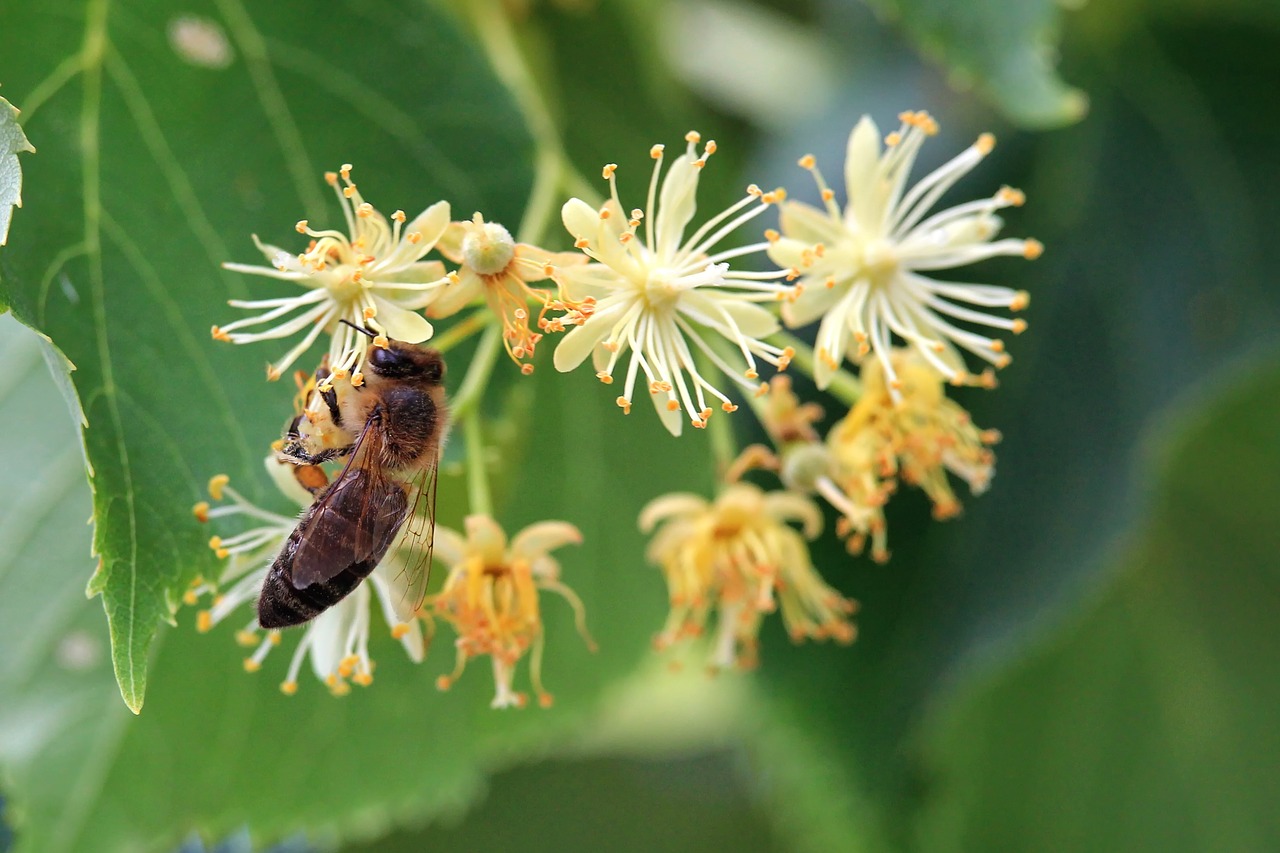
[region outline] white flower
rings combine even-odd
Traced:
[[[350,179],[351,165],[344,165],[339,173],[325,173],[326,181],[334,188],[342,208],[349,235],[336,230],[313,231],[305,219],[296,224],[296,230],[313,238],[305,252],[295,255],[253,237],[255,243],[271,263],[271,268],[227,262],[223,268],[294,282],[306,289],[301,295],[261,300],[230,300],[229,306],[253,310],[266,309],[263,313],[211,329],[214,339],[243,343],[291,337],[306,330],[301,340],[279,360],[268,366],[268,378],[276,379],[324,333],[330,333],[329,363],[337,375],[360,373],[368,341],[355,329],[340,324],[341,319],[409,343],[419,343],[432,336],[432,325],[418,312],[437,296],[441,288],[452,280],[439,261],[423,261],[450,222],[450,205],[443,201],[429,207],[405,226],[405,213],[398,210],[391,215],[391,222],[364,200]],[[243,332],[236,330],[273,323],[277,324],[263,331]]]
[[[787,271],[745,272],[730,270],[730,260],[765,249],[764,243],[712,253],[716,244],[782,196],[751,187],[744,198],[704,223],[686,238],[685,232],[695,213],[698,174],[716,145],[709,140],[699,158],[694,148],[700,136],[690,132],[686,152],[674,160],[662,180],[663,146],[650,149],[655,162],[646,207],[625,213],[617,193],[614,164],[604,167],[612,198],[598,211],[577,197],[564,204],[561,217],[576,243],[595,263],[556,271],[565,304],[584,306],[560,319],[577,325],[558,345],[553,358],[558,371],[572,371],[592,353],[598,377],[608,385],[622,356],[629,353],[623,392],[616,403],[629,413],[639,373],[643,373],[657,411],[670,432],[681,433],[681,408],[697,427],[703,427],[711,413],[707,396],[719,401],[724,412],[737,408],[699,368],[700,357],[748,391],[757,392],[756,359],[784,368],[793,353],[761,340],[779,329],[775,316],[756,303],[785,299],[793,289],[777,280],[789,275]],[[714,336],[722,337],[740,353],[741,367],[732,366],[738,355],[726,357]]]
[[[304,660],[309,657],[314,674],[338,696],[351,690],[349,682],[367,686],[372,681],[373,664],[368,651],[372,602],[376,596],[393,637],[398,638],[412,661],[420,662],[425,654],[425,642],[406,590],[408,574],[396,560],[395,545],[389,556],[350,594],[306,624],[280,690],[290,695],[296,692],[298,675]],[[209,545],[228,563],[215,582],[197,579],[185,596],[187,604],[195,604],[204,593],[213,593],[213,606],[197,615],[197,629],[207,632],[245,605],[255,605],[267,572],[298,520],[257,508],[229,485],[225,474],[210,480],[210,494],[216,502],[226,498],[231,502],[212,508],[205,502],[195,505],[195,516],[202,521],[239,516],[257,520],[261,525],[231,537],[212,536]],[[272,629],[261,636],[255,613],[235,637],[240,644],[257,648],[244,662],[246,671],[257,672],[273,647],[281,643],[281,631]],[[266,468],[281,492],[305,508],[313,498],[297,481],[293,465],[280,462],[273,455],[265,459]]]
[[[935,280],[919,273],[952,268],[999,255],[1039,256],[1043,246],[1034,240],[994,239],[1002,224],[995,210],[1023,204],[1023,193],[1006,187],[990,198],[962,204],[927,216],[942,195],[982,160],[995,144],[991,134],[983,134],[972,146],[907,190],[907,180],[921,143],[938,128],[926,113],[902,113],[903,126],[886,138],[883,148],[875,122],[865,116],[850,134],[845,169],[847,204],[842,213],[809,155],[799,162],[813,173],[825,204],[825,211],[795,201],[783,205],[780,224],[782,234],[771,233],[770,257],[779,264],[797,267],[802,273],[800,297],[783,308],[783,318],[792,328],[823,318],[816,339],[815,380],[824,389],[847,354],[859,360],[870,351],[881,361],[896,399],[899,386],[889,356],[894,335],[912,345],[943,377],[960,384],[970,379],[960,347],[1002,368],[1009,360],[1003,342],[954,326],[952,320],[1020,333],[1026,328],[1025,320],[1000,317],[959,304],[1020,310],[1028,304],[1027,294],[1004,287]]]

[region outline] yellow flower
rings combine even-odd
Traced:
[[[365,201],[350,178],[351,165],[344,165],[339,172],[324,175],[337,194],[349,232],[311,229],[305,219],[295,225],[296,230],[313,238],[305,252],[295,255],[253,237],[255,244],[271,263],[271,267],[224,262],[225,269],[293,282],[306,289],[301,295],[263,300],[232,300],[227,304],[237,308],[267,311],[212,329],[213,338],[238,343],[287,338],[307,329],[299,343],[268,368],[268,378],[276,379],[324,333],[330,333],[329,364],[337,375],[360,373],[368,341],[355,329],[339,324],[341,320],[414,344],[432,337],[432,325],[417,312],[431,302],[449,281],[440,262],[421,260],[435,245],[450,221],[450,207],[446,201],[430,206],[405,226],[405,213],[397,209],[389,220]],[[264,331],[244,332],[236,330],[268,324],[281,321]]]
[[[883,149],[876,124],[865,116],[850,134],[845,167],[847,206],[841,211],[810,155],[799,162],[816,177],[825,209],[791,201],[781,207],[780,234],[771,233],[770,257],[778,264],[800,268],[802,294],[783,308],[783,319],[794,328],[822,318],[815,344],[815,380],[825,389],[848,353],[858,360],[872,351],[888,374],[892,394],[897,395],[896,378],[889,354],[895,336],[917,350],[926,363],[952,382],[965,383],[968,373],[958,346],[1001,368],[1010,361],[1003,341],[957,327],[951,320],[1019,333],[1026,328],[1025,320],[1000,317],[968,307],[1022,309],[1028,304],[1028,294],[1005,287],[935,280],[920,273],[953,268],[1004,254],[1036,258],[1044,248],[1036,240],[994,239],[1002,224],[995,211],[1024,203],[1023,193],[1005,186],[993,196],[927,215],[943,194],[982,160],[995,144],[992,135],[983,133],[973,145],[907,190],[907,179],[923,141],[938,130],[928,114],[903,112],[901,128],[887,137]]]
[[[553,360],[558,371],[572,371],[591,355],[598,379],[610,385],[622,356],[630,353],[618,406],[629,413],[640,373],[662,422],[672,434],[681,434],[682,409],[695,427],[704,428],[712,412],[709,399],[728,413],[738,408],[697,365],[700,358],[751,394],[758,390],[757,359],[783,369],[795,353],[762,340],[778,330],[777,318],[759,304],[789,298],[794,288],[779,281],[791,274],[787,271],[753,272],[731,270],[729,261],[766,249],[766,243],[713,252],[720,241],[782,197],[782,192],[764,193],[752,185],[740,201],[714,216],[686,237],[685,232],[695,214],[699,173],[716,147],[712,140],[697,154],[698,133],[687,134],[687,147],[662,178],[663,146],[655,144],[650,153],[655,162],[645,208],[624,209],[617,193],[614,164],[604,167],[611,198],[598,210],[576,197],[563,205],[562,218],[576,245],[595,263],[558,271],[564,301],[579,300],[593,310],[575,310],[557,321],[577,325],[558,343]],[[721,346],[734,353],[726,359]]]
[[[541,682],[541,662],[544,640],[539,597],[543,590],[564,596],[574,611],[579,631],[594,651],[594,644],[586,633],[584,608],[578,596],[560,581],[560,566],[548,553],[567,544],[577,544],[583,541],[577,527],[561,521],[546,521],[527,526],[509,542],[501,527],[488,515],[470,515],[465,521],[466,536],[444,527],[436,529],[434,554],[451,568],[441,591],[429,599],[429,610],[452,626],[457,634],[455,670],[437,681],[439,689],[448,689],[461,675],[469,659],[486,654],[491,658],[496,691],[491,707],[524,707],[526,695],[513,689],[514,670],[520,659],[531,651],[530,676],[539,704],[547,708],[553,699]]]
[[[558,267],[585,263],[585,257],[577,253],[552,253],[532,245],[515,242],[508,230],[499,223],[485,222],[481,214],[477,212],[471,221],[451,223],[436,246],[442,255],[460,265],[456,282],[448,286],[430,308],[431,317],[449,317],[482,295],[493,313],[502,319],[504,345],[510,357],[518,363],[533,356],[537,344],[550,321],[545,318],[546,311],[554,304],[548,291],[529,287],[530,283],[550,279]],[[531,325],[530,302],[539,306],[538,320]],[[520,366],[525,375],[533,373],[533,365],[526,362]]]
[[[714,609],[717,623],[711,658],[712,668],[755,666],[758,659],[758,638],[762,617],[781,606],[782,620],[793,640],[832,638],[844,644],[853,641],[856,631],[848,616],[856,610],[856,603],[843,597],[820,578],[810,560],[806,539],[813,539],[821,531],[822,517],[816,505],[808,498],[792,492],[764,492],[753,485],[738,482],[725,487],[713,504],[694,494],[672,493],[653,500],[641,513],[638,524],[643,533],[654,532],[646,557],[661,568],[667,581],[671,611],[654,644],[661,650],[704,633]],[[791,521],[801,522],[804,535],[787,525]]]
[[[411,661],[422,662],[426,649],[420,625],[407,610],[407,574],[389,558],[374,569],[370,576],[349,595],[305,625],[280,690],[288,695],[296,693],[301,666],[309,659],[313,672],[336,696],[348,693],[351,683],[366,686],[372,682],[373,664],[368,649],[373,602],[376,597],[393,637],[400,641]],[[205,594],[213,595],[213,606],[197,614],[197,630],[207,632],[245,606],[256,604],[267,572],[299,520],[274,513],[254,505],[229,485],[226,475],[216,476],[209,482],[210,497],[220,505],[212,507],[206,501],[195,505],[194,514],[200,522],[237,517],[253,519],[259,526],[229,537],[213,536],[209,543],[219,558],[228,560],[216,581],[196,580],[183,599],[192,606]],[[236,634],[238,644],[256,649],[244,662],[245,671],[257,672],[273,648],[282,642],[282,631],[272,630],[260,635],[256,612]],[[284,495],[304,509],[311,504],[312,495],[297,479],[302,468],[281,462],[272,454],[263,461],[274,483]]]
[[[872,558],[880,562],[888,558],[883,507],[900,480],[924,490],[933,503],[933,516],[941,520],[957,515],[962,507],[949,481],[948,472],[965,481],[975,496],[985,491],[994,473],[995,457],[989,446],[1000,440],[998,431],[977,429],[966,410],[946,396],[942,378],[916,350],[896,348],[890,354],[898,384],[896,403],[880,360],[867,360],[862,369],[863,396],[849,413],[831,428],[826,439],[828,470],[814,479],[813,488],[843,514],[837,532],[847,537],[850,550],[859,554],[870,537]]]

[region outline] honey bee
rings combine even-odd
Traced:
[[[292,532],[266,576],[258,603],[258,622],[267,629],[303,624],[351,593],[378,565],[407,521],[406,537],[416,554],[409,560],[410,596],[420,601],[425,591],[434,528],[435,476],[448,419],[443,383],[445,364],[437,350],[377,337],[367,350],[363,385],[343,384],[341,396],[331,383],[320,382],[328,440],[318,447],[309,447],[297,417],[290,425],[282,454],[313,476],[298,478],[317,496]],[[345,467],[328,483],[318,467],[321,463],[346,458]],[[321,381],[328,376],[322,367]]]

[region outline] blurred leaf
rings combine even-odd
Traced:
[[[95,547],[102,560],[90,590],[102,594],[112,633],[113,659],[123,698],[135,712],[141,707],[151,640],[193,576],[212,569],[212,558],[189,511],[210,475],[225,470],[243,484],[263,480],[257,462],[284,419],[292,389],[262,382],[262,365],[278,353],[268,345],[235,348],[208,341],[209,325],[235,315],[224,303],[229,296],[275,295],[289,287],[219,271],[225,259],[262,261],[248,240],[251,231],[290,245],[295,220],[334,221],[336,208],[326,197],[320,171],[352,160],[367,197],[388,212],[398,206],[415,211],[445,196],[459,209],[515,219],[529,184],[529,143],[516,112],[481,60],[442,18],[425,7],[378,0],[344,8],[345,26],[305,26],[315,11],[300,1],[243,7],[238,0],[202,0],[177,13],[158,1],[121,7],[64,0],[47,4],[7,4],[0,13],[0,32],[24,34],[5,43],[10,86],[24,97],[26,127],[42,139],[42,153],[28,168],[29,207],[13,228],[0,295],[24,321],[48,333],[79,369],[72,377],[89,423],[85,442],[94,472]]]
[[[7,424],[5,464],[0,473],[0,649],[0,761],[6,782],[5,823],[12,823],[25,850],[67,849],[60,833],[72,824],[100,782],[104,766],[128,714],[117,700],[99,608],[83,595],[84,579],[91,569],[89,515],[91,502],[76,431],[55,384],[41,364],[41,345],[35,334],[8,316],[0,317],[0,357],[7,369],[0,381],[0,420]]]
[[[0,245],[6,244],[13,208],[22,206],[21,190],[22,186],[22,176],[18,153],[35,151],[18,123],[18,110],[4,98],[0,98]]]
[[[1162,461],[1153,516],[1123,560],[1118,575],[1069,627],[1012,669],[971,690],[925,730],[926,752],[939,773],[936,798],[924,815],[923,830],[928,850],[1057,849],[1265,850],[1280,847],[1280,819],[1273,804],[1280,780],[1280,733],[1274,725],[1274,710],[1280,703],[1280,649],[1274,637],[1275,605],[1280,599],[1280,489],[1280,369],[1272,366],[1237,385],[1192,419]]]
[[[985,0],[957,3],[950,0],[868,0],[884,18],[901,27],[922,53],[945,68],[953,85],[961,89],[976,88],[1018,125],[1040,128],[1060,126],[1081,120],[1089,106],[1086,94],[1061,82],[1056,68],[1059,21],[1064,4],[1059,0]]]

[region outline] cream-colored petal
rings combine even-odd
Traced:
[[[726,322],[721,312],[727,313],[742,334],[753,339],[762,339],[778,331],[779,324],[776,316],[756,303],[745,301],[729,293],[714,291],[693,290],[683,295],[680,305],[682,311],[692,310],[718,326],[725,326]]]
[[[830,246],[847,238],[848,233],[842,222],[835,219],[826,211],[801,202],[785,202],[780,209],[779,227],[784,238],[790,238],[804,244],[804,248],[811,248],[814,244],[821,243]],[[797,262],[785,266],[799,266]],[[774,261],[782,265],[782,261]]]
[[[449,223],[436,243],[436,250],[451,261],[459,264],[463,262],[462,249],[462,243],[468,228],[473,223],[462,221],[454,221]]]
[[[584,324],[569,331],[556,346],[553,357],[553,364],[559,372],[569,372],[576,368],[583,362],[596,346],[608,336],[617,311],[602,311],[591,316]]]
[[[799,269],[806,256],[806,254],[812,247],[811,243],[804,242],[786,237],[782,237],[768,245],[767,254],[771,261],[780,267],[788,269]]]
[[[307,637],[311,639],[309,651],[310,662],[315,675],[323,681],[329,676],[336,673],[342,660],[346,657],[346,639],[361,604],[357,594],[353,594],[320,614],[307,626]]]
[[[848,283],[838,282],[834,287],[827,287],[824,279],[803,281],[804,289],[794,301],[784,302],[781,308],[782,317],[788,328],[797,328],[810,324],[827,313],[848,291]]]
[[[842,313],[830,313],[822,320],[817,337],[818,347],[829,347],[828,352],[835,364],[831,364],[820,355],[815,359],[814,376],[815,383],[819,390],[825,390],[836,373],[844,358],[851,336],[848,324],[848,318]]]
[[[879,205],[880,191],[878,174],[881,151],[880,133],[874,121],[868,116],[864,115],[855,126],[850,135],[847,145],[845,167],[845,179],[848,205],[855,213],[857,220],[865,226],[870,221],[869,217]]]
[[[413,246],[419,257],[435,246],[450,225],[451,208],[447,201],[441,201],[429,207],[403,227],[401,243]],[[415,232],[421,235],[416,244],[410,243],[408,235]]]
[[[764,499],[767,512],[776,519],[784,521],[796,520],[802,523],[804,534],[807,538],[812,540],[820,534],[823,526],[823,518],[821,512],[813,500],[805,496],[790,491],[774,491],[767,494]]]
[[[401,644],[410,660],[414,663],[420,663],[425,659],[426,645],[419,620],[414,619],[400,624],[407,624],[408,630],[400,639]]]
[[[690,543],[697,531],[695,523],[688,519],[676,518],[661,526],[653,536],[644,551],[647,562],[660,565],[670,560]]]
[[[433,549],[433,562],[441,562],[444,566],[452,567],[462,563],[465,559],[467,546],[464,537],[459,533],[448,527],[437,526],[434,532]]]
[[[471,552],[481,556],[486,565],[496,565],[506,562],[506,554],[507,538],[500,525],[491,516],[480,514],[467,516],[464,523]]]
[[[704,498],[694,493],[677,492],[664,495],[650,501],[641,511],[638,518],[638,527],[641,532],[647,534],[651,532],[657,524],[674,516],[692,515],[706,510],[708,503]]]
[[[651,247],[663,262],[673,258],[681,243],[685,229],[696,211],[696,195],[700,168],[694,165],[696,158],[686,153],[676,158],[669,166],[660,191],[655,222],[654,238],[656,245]],[[654,215],[654,211],[649,211],[649,215]]]
[[[575,525],[560,521],[544,521],[530,525],[519,532],[511,541],[511,552],[514,559],[526,559],[532,561],[548,552],[569,544],[580,544],[583,536]]]
[[[671,409],[668,406],[669,397],[664,393],[649,395],[661,421],[668,431],[674,436],[678,437],[682,434],[683,426],[688,415],[681,408]]]
[[[429,339],[433,333],[433,327],[420,313],[403,308],[374,294],[372,300],[377,310],[375,322],[385,329],[389,338],[409,343],[420,343]]]
[[[438,281],[446,275],[445,265],[439,261],[417,261],[392,269],[378,270],[372,286],[376,292],[382,283],[406,284],[426,284]],[[396,288],[386,288],[382,295],[392,298],[412,292]]]
[[[562,221],[566,229],[575,240],[584,239],[591,240],[596,237],[599,221],[598,211],[581,199],[575,197],[568,200],[562,207]]]
[[[483,280],[469,268],[464,267],[459,270],[458,282],[446,286],[440,291],[440,295],[432,301],[428,313],[433,318],[449,317],[483,295],[484,289]]]
[[[524,282],[537,282],[549,278],[546,272],[548,265],[555,270],[584,265],[590,259],[578,252],[553,252],[528,244],[516,244],[515,255],[517,261],[511,268],[515,275]]]
[[[274,453],[264,458],[264,464],[271,479],[283,494],[301,507],[306,508],[312,504],[314,499],[311,493],[300,484],[296,476],[296,466],[289,462],[281,462]]]

